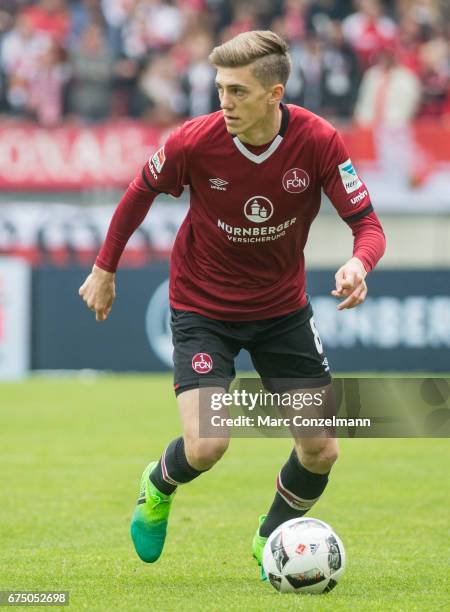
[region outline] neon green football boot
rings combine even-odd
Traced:
[[[157,464],[157,461],[150,463],[143,472],[141,480],[139,497],[131,522],[131,535],[136,552],[143,562],[150,563],[154,562],[161,556],[165,541],[167,529],[168,518],[172,502],[176,491],[170,495],[163,494],[152,483],[148,477]]]
[[[260,527],[264,521],[267,515],[261,515],[259,518],[259,524],[255,534],[253,540],[252,544],[253,556],[257,561],[259,566],[261,566],[261,580],[268,580],[264,570],[262,563],[263,550],[268,538],[266,537],[260,536],[259,531]]]

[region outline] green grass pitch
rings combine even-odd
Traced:
[[[167,442],[179,433],[179,422],[169,376],[108,376],[89,379],[33,379],[22,383],[0,384],[0,457],[2,481],[0,511],[0,590],[70,590],[70,610],[141,610],[244,611],[300,610],[317,611],[381,610],[424,611],[449,609],[449,482],[450,446],[447,439],[401,440],[341,440],[341,458],[334,468],[328,489],[311,514],[330,523],[343,539],[348,555],[347,571],[337,589],[325,596],[279,595],[269,584],[260,582],[258,569],[251,555],[251,541],[259,515],[267,510],[273,496],[275,476],[290,451],[290,440],[234,439],[226,456],[213,470],[177,492],[164,554],[155,565],[145,565],[135,556],[129,536],[129,520],[135,503],[140,475],[148,460],[157,458]]]

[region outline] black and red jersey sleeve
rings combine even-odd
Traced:
[[[123,251],[130,237],[143,221],[155,197],[160,193],[165,193],[178,197],[182,192],[186,181],[185,160],[185,153],[183,145],[182,128],[177,128],[167,139],[166,144],[153,153],[146,165],[130,184],[114,212],[106,237],[96,260],[96,265],[105,270],[112,272],[116,270]]]
[[[340,216],[350,227],[354,236],[353,256],[358,258],[363,264],[367,272],[373,269],[384,253],[386,242],[382,227],[373,209],[367,187],[360,179],[353,165],[346,147],[336,130],[328,140],[328,144],[323,145],[321,157],[321,182],[323,189]]]
[[[183,132],[183,126],[180,126],[170,134],[165,144],[152,154],[142,171],[142,177],[149,189],[157,193],[166,193],[178,198],[183,191],[185,183],[187,185],[186,153],[184,145]]]
[[[332,136],[322,142],[320,157],[320,176],[322,188],[341,217],[347,221],[351,219],[359,219],[373,211],[367,187],[358,176],[350,158],[348,151],[338,132],[334,129]]]

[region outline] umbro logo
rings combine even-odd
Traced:
[[[209,180],[211,184],[210,187],[217,190],[226,191],[226,185],[228,185],[228,181],[218,178],[210,178]]]

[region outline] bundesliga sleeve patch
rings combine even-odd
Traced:
[[[342,182],[347,193],[351,193],[358,189],[362,186],[362,183],[357,175],[350,158],[344,162],[338,165],[338,167]]]
[[[151,159],[151,161],[155,169],[158,173],[160,173],[164,164],[165,160],[165,155],[164,146],[163,146],[155,153]]]

